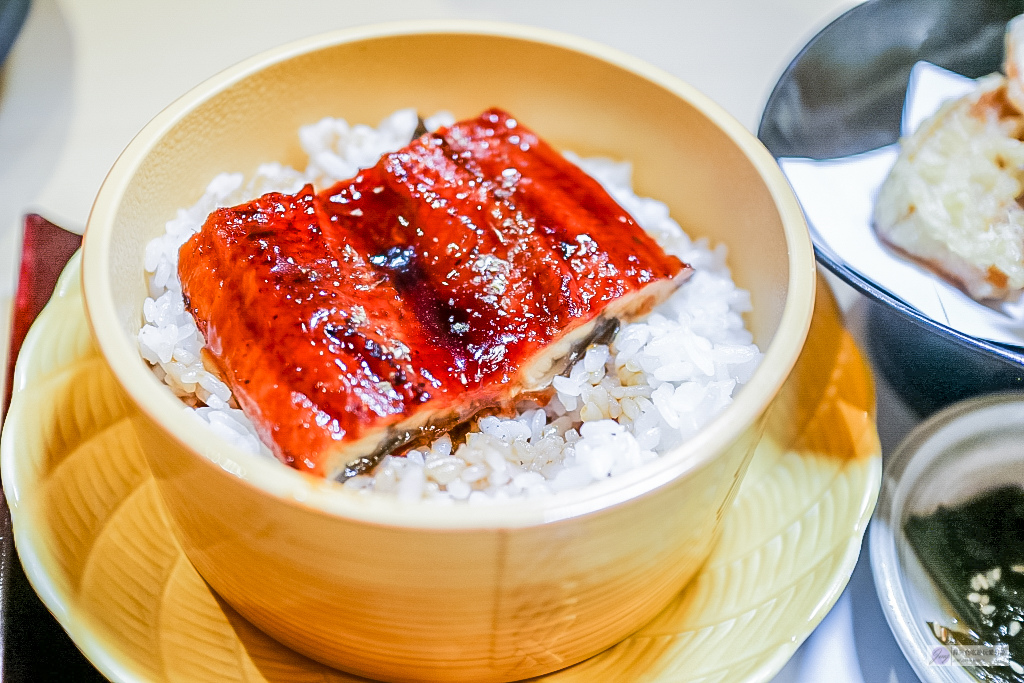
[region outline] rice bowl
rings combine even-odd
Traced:
[[[312,38],[254,58],[196,88],[151,122],[119,159],[96,200],[85,239],[82,277],[89,320],[104,356],[138,412],[133,422],[184,551],[208,583],[236,610],[274,638],[320,661],[365,676],[395,680],[512,680],[567,666],[611,645],[652,617],[691,576],[710,551],[722,511],[734,495],[773,401],[799,355],[810,321],[814,295],[815,263],[799,208],[773,160],[743,127],[690,87],[632,58],[572,37],[529,28],[469,22],[427,23],[362,28]],[[232,168],[251,176],[268,159],[301,169],[306,158],[293,132],[302,124],[340,115],[351,121],[377,121],[404,106],[465,116],[499,101],[563,149],[633,162],[637,193],[663,200],[691,237],[728,245],[733,278],[752,298],[746,323],[764,358],[732,403],[691,438],[644,466],[558,495],[518,497],[473,507],[411,503],[394,496],[356,495],[242,450],[200,426],[138,354],[137,338],[149,289],[141,267],[147,246],[180,207],[192,205],[215,174]],[[512,60],[521,66],[514,82],[488,77]],[[435,87],[441,74],[447,77],[442,93]]]

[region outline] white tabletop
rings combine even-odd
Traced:
[[[748,129],[755,130],[764,103],[785,66],[814,33],[857,2],[853,0],[560,0],[290,0],[177,0],[165,3],[142,0],[34,0],[29,18],[0,75],[0,367],[4,367],[11,298],[14,289],[22,216],[32,211],[80,233],[104,174],[134,134],[170,101],[210,75],[261,50],[314,33],[366,23],[415,18],[465,18],[509,21],[555,29],[599,41],[640,57],[693,84],[731,112]],[[899,651],[881,614],[865,551],[844,596],[776,679],[779,683],[908,683],[917,679]],[[879,387],[879,429],[887,452],[915,421],[883,385]],[[867,303],[841,284],[835,287],[855,331],[860,331]]]

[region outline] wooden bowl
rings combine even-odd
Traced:
[[[637,60],[591,42],[539,29],[477,22],[422,22],[367,27],[315,36],[254,57],[206,81],[170,106],[142,130],[114,165],[93,206],[85,237],[83,285],[90,324],[105,358],[139,412],[136,428],[185,553],[210,585],[244,616],[277,640],[322,662],[365,676],[392,680],[501,681],[530,677],[573,664],[613,644],[653,617],[690,578],[710,551],[723,510],[735,492],[776,396],[798,357],[811,320],[815,282],[813,252],[800,210],[773,158],[740,124],[691,87]],[[733,277],[752,294],[754,309],[746,321],[765,355],[761,366],[727,409],[691,441],[647,466],[583,490],[544,498],[480,506],[417,504],[355,494],[237,449],[200,427],[141,359],[136,341],[146,290],[143,249],[180,207],[191,206],[220,171],[250,172],[269,159],[303,167],[296,128],[329,115],[373,124],[395,109],[412,106],[425,113],[447,108],[458,117],[473,116],[489,106],[502,106],[559,148],[632,160],[638,193],[663,199],[690,235],[728,244]]]

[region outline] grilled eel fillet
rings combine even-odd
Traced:
[[[619,320],[646,314],[693,271],[663,251],[598,184],[505,112],[491,110],[474,119],[423,135],[352,178],[316,194],[310,185],[294,195],[271,193],[244,205],[215,211],[179,253],[179,273],[187,306],[204,335],[210,360],[218,367],[265,442],[284,463],[318,475],[347,477],[370,468],[382,455],[416,438],[440,433],[488,407],[510,407],[522,393],[543,389],[587,341],[606,333]]]

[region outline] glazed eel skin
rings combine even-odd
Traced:
[[[509,409],[523,393],[543,389],[583,345],[623,321],[645,314],[691,274],[691,268],[663,251],[597,183],[507,113],[493,108],[478,117],[423,135],[354,177],[317,193],[309,185],[294,195],[271,193],[244,205],[217,210],[179,252],[179,273],[187,305],[206,341],[207,361],[221,372],[242,408],[279,459],[300,470],[343,479],[369,469],[383,455],[418,438],[437,435],[485,409]]]

